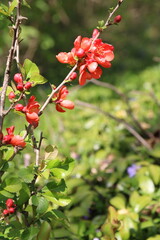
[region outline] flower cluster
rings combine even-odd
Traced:
[[[19,111],[25,114],[27,122],[34,126],[35,129],[38,125],[39,121],[38,111],[39,113],[40,104],[36,101],[34,100],[36,99],[35,96],[31,96],[29,100],[27,105],[25,106],[24,106],[21,104],[16,104],[15,106],[15,110],[18,111]]]
[[[9,144],[13,146],[20,147],[24,148],[26,144],[23,138],[24,137],[22,137],[19,135],[14,135],[14,128],[16,127],[12,126],[8,128],[6,128],[6,130],[8,134],[4,136],[1,136],[2,144]]]
[[[60,112],[65,112],[65,110],[63,108],[69,109],[71,109],[69,110],[74,109],[74,103],[72,101],[68,100],[66,100],[66,98],[69,92],[66,86],[62,86],[57,93],[54,94],[52,101],[56,104],[55,107],[56,105],[56,110]]]
[[[64,63],[66,63],[72,66],[76,65],[77,63],[77,68],[79,72],[79,84],[82,85],[86,84],[86,80],[89,80],[93,78],[98,79],[102,76],[102,71],[101,67],[108,68],[112,67],[110,62],[114,59],[114,54],[113,52],[114,48],[112,45],[105,43],[102,42],[102,39],[96,37],[99,35],[99,30],[95,29],[92,34],[92,38],[83,37],[79,36],[75,39],[74,44],[74,48],[72,48],[71,52],[61,52],[56,56],[59,62]]]
[[[14,199],[7,199],[6,204],[6,209],[3,210],[3,214],[6,215],[13,214],[15,211],[16,206],[13,200]]]

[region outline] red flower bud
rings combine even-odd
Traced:
[[[9,208],[13,206],[14,204],[14,203],[13,199],[7,199],[6,202],[6,206]]]
[[[8,215],[9,213],[10,212],[6,209],[4,209],[3,212],[4,215]]]
[[[16,111],[22,111],[24,107],[22,104],[16,104],[14,108],[15,108]]]
[[[28,90],[31,88],[32,84],[31,82],[27,82],[24,86],[25,89]]]
[[[71,73],[70,78],[70,80],[73,80],[77,78],[77,74],[78,73],[75,72]]]
[[[81,48],[80,48],[76,51],[76,55],[79,59],[80,58],[84,57],[85,53],[85,51]]]
[[[19,83],[18,84],[16,88],[18,89],[16,90],[23,91],[24,87],[23,84]]]
[[[15,208],[12,207],[8,209],[9,213],[12,214],[15,212]]]
[[[9,100],[11,100],[15,98],[15,95],[13,91],[11,91],[8,96]]]
[[[114,23],[119,23],[120,22],[122,18],[121,15],[117,15],[114,19]]]
[[[16,73],[14,76],[14,81],[17,83],[22,83],[23,81],[21,73]]]
[[[92,38],[98,37],[100,33],[98,30],[99,29],[94,29],[92,34]]]

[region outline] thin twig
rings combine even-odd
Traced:
[[[141,126],[141,125],[135,116],[134,117],[133,111],[129,102],[129,100],[127,96],[121,91],[116,87],[113,85],[109,83],[103,82],[101,82],[95,79],[91,79],[93,80],[89,80],[96,85],[103,87],[109,88],[109,89],[113,90],[116,94],[120,96],[125,103],[127,107],[126,111],[127,111],[128,114],[133,121],[136,127],[138,127],[139,131],[140,129],[141,131],[145,136],[150,137],[151,137],[151,134],[144,130]]]
[[[119,0],[117,5],[116,6],[112,11],[113,12],[110,12],[109,16],[105,24],[106,27],[110,25],[110,20],[114,14],[121,5],[123,1],[124,0]]]
[[[1,94],[0,99],[0,132],[2,132],[4,116],[4,109],[5,105],[6,93],[9,81],[11,69],[12,64],[14,56],[15,48],[16,48],[17,34],[19,27],[20,23],[21,23],[19,14],[17,17],[16,15],[15,25],[13,27],[14,32],[13,37],[13,38],[10,50],[9,49],[9,54],[7,58],[6,69],[5,69],[3,85]],[[21,0],[18,0],[17,10],[18,8],[20,12],[21,3]]]
[[[40,116],[43,112],[44,110],[50,102],[53,97],[53,96],[66,82],[66,80],[68,80],[70,76],[77,68],[77,63],[72,69],[61,83],[56,89],[53,89],[50,95],[45,102],[41,108],[38,114]]]
[[[86,107],[94,110],[114,120],[119,123],[123,124],[126,129],[138,140],[141,144],[149,150],[151,150],[151,147],[143,137],[128,123],[122,119],[118,118],[107,112],[102,110],[96,106],[89,103],[77,100],[76,103],[79,106]]]

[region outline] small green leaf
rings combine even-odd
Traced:
[[[31,8],[29,4],[28,4],[26,0],[23,0],[23,5],[29,8]]]
[[[10,6],[8,11],[9,15],[11,15],[13,11],[17,6],[18,4],[18,0],[13,0]]]
[[[14,152],[14,148],[13,147],[9,147],[3,151],[3,160],[8,161],[10,159]]]
[[[27,183],[31,183],[34,177],[34,175],[32,169],[28,168],[22,168],[24,169],[20,169],[18,173],[19,177],[25,182]]]
[[[152,193],[155,191],[155,187],[153,181],[147,176],[140,175],[139,177],[138,175],[139,186],[143,192],[143,193],[147,194],[151,194]]]
[[[5,5],[1,3],[0,6],[0,13],[6,16],[9,16],[8,9],[9,8]]]
[[[49,203],[47,199],[43,197],[39,197],[38,200],[38,205],[36,209],[37,213],[42,214],[46,212],[49,206]]]
[[[45,160],[52,160],[56,158],[58,154],[58,150],[56,146],[52,145],[48,145],[45,149]]]
[[[40,230],[37,236],[37,240],[49,240],[50,238],[51,227],[49,223],[47,222],[43,222],[40,228]]]
[[[147,238],[147,240],[159,240],[160,239],[160,235],[155,235],[155,236]]]
[[[149,171],[152,179],[156,185],[159,184],[160,180],[160,167],[158,165],[154,165],[153,164],[149,165]]]
[[[30,75],[30,77],[29,81],[32,82],[32,86],[34,86],[38,84],[43,84],[47,82],[47,79],[46,79],[41,75],[37,73],[32,73],[34,74]]]
[[[29,78],[31,77],[32,73],[36,73],[39,74],[39,69],[36,64],[31,61],[32,60],[26,59],[25,59],[23,67],[24,68],[26,73],[26,77]]]
[[[113,206],[119,209],[125,209],[126,207],[126,201],[125,197],[121,194],[120,194],[116,196],[111,199],[110,202]]]
[[[52,192],[64,192],[66,189],[66,185],[64,179],[59,180],[61,181],[53,182],[53,181],[46,184],[48,185],[46,185],[48,189]]]
[[[28,185],[26,183],[22,183],[22,187],[20,191],[19,192],[19,197],[17,201],[17,205],[20,206],[24,204],[26,202],[27,202],[30,196],[30,191]]]
[[[130,197],[129,201],[131,206],[133,207],[134,211],[138,213],[139,212],[143,209],[148,205],[150,204],[152,199],[151,198],[150,196],[141,196],[137,193],[139,192],[134,191],[130,196]]]
[[[64,213],[59,210],[55,209],[52,211],[52,212],[56,219],[66,219],[67,218],[64,214]]]
[[[69,197],[67,197],[64,195],[51,192],[46,186],[45,188],[44,186],[42,195],[49,201],[50,201],[59,206],[63,206],[61,207],[68,205],[70,202],[71,201]]]
[[[52,172],[55,177],[60,178],[64,178],[69,175],[70,175],[74,167],[75,163],[73,159],[69,158],[65,159],[64,161],[56,160],[49,161],[47,165],[47,168],[49,168],[51,172]]]
[[[2,187],[5,188],[3,189],[10,192],[13,193],[19,192],[19,191],[22,187],[22,183],[20,182],[18,178],[10,177],[12,178],[10,178],[4,179],[6,180],[2,183]]]

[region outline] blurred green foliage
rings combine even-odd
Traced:
[[[158,83],[160,72],[160,65],[154,61],[159,61],[160,49],[158,44],[160,39],[159,26],[158,1],[137,1],[125,1],[117,13],[123,16],[123,20],[118,26],[114,26],[103,33],[102,38],[115,46],[115,59],[111,69],[104,70],[103,80],[113,82],[128,96],[134,114],[141,124],[143,129],[152,133],[153,139],[145,139],[148,141],[153,140],[153,150],[149,151],[142,147],[134,137],[125,129],[123,125],[91,109],[77,106],[76,109],[63,114],[56,112],[53,104],[48,106],[45,115],[41,116],[40,126],[36,129],[36,137],[38,137],[42,128],[46,137],[43,142],[44,146],[51,144],[57,145],[62,155],[66,155],[76,160],[76,166],[72,175],[67,181],[72,200],[69,206],[65,208],[64,212],[69,221],[67,226],[60,221],[54,225],[54,239],[69,240],[113,240],[115,235],[118,240],[158,240],[160,236],[160,204],[159,200],[160,172],[159,161],[160,157],[159,142],[159,115],[160,87]],[[112,1],[94,0],[50,0],[46,1],[40,0],[29,1],[33,11],[24,8],[24,14],[28,19],[22,29],[23,40],[22,44],[22,62],[27,57],[40,66],[42,75],[54,83],[59,83],[64,77],[68,69],[56,61],[55,56],[58,52],[70,50],[76,35],[90,36],[98,21],[108,16],[108,9],[116,3]],[[91,103],[112,114],[117,117],[121,118],[132,124],[132,121],[126,113],[127,106],[122,99],[109,89],[88,84],[85,88],[73,89],[70,96],[73,101],[77,99]],[[10,40],[6,28],[7,22],[0,22],[2,34],[0,40],[1,47],[0,56],[1,76],[2,74]],[[17,116],[6,119],[5,127],[16,124],[16,132],[24,129],[22,116]],[[34,156],[30,154],[30,147],[27,147],[21,156],[16,156],[16,165],[22,165],[25,157],[28,153],[31,163]],[[134,177],[129,177],[126,169],[134,163],[140,167]],[[37,99],[41,101],[46,98],[46,93],[36,87]]]

